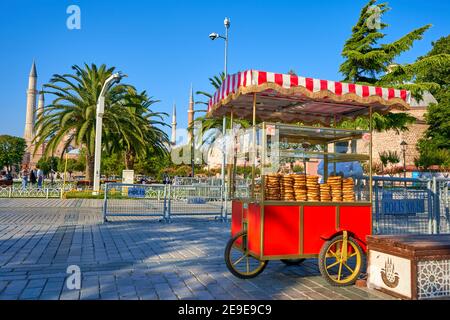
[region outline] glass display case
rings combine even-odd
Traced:
[[[242,130],[236,135],[234,148],[233,161],[237,167],[246,167],[252,170],[240,170],[244,172],[233,176],[233,199],[250,200],[256,202],[366,202],[370,201],[370,136],[369,131],[303,126],[299,125],[263,122],[257,125],[254,129]],[[250,188],[244,189],[236,185],[235,181],[248,177]]]

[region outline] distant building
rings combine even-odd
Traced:
[[[33,142],[36,136],[38,136],[42,128],[37,127],[36,124],[38,120],[43,114],[45,106],[45,101],[44,94],[40,91],[38,104],[36,109],[36,99],[38,94],[37,87],[37,72],[34,60],[29,75],[27,92],[26,111],[24,134],[23,138],[25,139],[27,146],[26,152],[22,163],[32,167],[36,166],[37,162],[44,156],[46,145],[45,143],[40,146],[38,150],[35,150],[36,146]],[[53,154],[56,157],[60,157],[64,151],[64,147],[68,137],[61,140],[61,142]],[[76,155],[70,155],[69,158],[76,158]]]

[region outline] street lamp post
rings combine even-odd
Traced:
[[[400,144],[403,156],[403,168],[404,178],[406,178],[406,149],[408,144],[404,141],[402,141],[401,144]]]
[[[101,153],[102,131],[102,127],[103,117],[105,105],[105,96],[108,89],[115,83],[120,82],[121,78],[125,76],[119,73],[115,73],[108,77],[104,83],[97,101],[96,118],[95,144],[94,172],[93,195],[98,195],[100,187],[100,173]]]
[[[224,20],[225,32],[225,36],[222,36],[216,33],[211,33],[209,36],[211,40],[215,40],[219,38],[223,39],[225,41],[224,62],[224,76],[225,82],[227,75],[227,71],[228,49],[228,31],[230,27],[231,23],[229,18],[227,16]],[[224,114],[223,119],[223,128],[222,132],[223,138],[223,156],[221,169],[222,191],[223,192],[222,197],[223,199],[223,194],[225,194],[225,165],[226,159],[225,146],[226,124],[226,118]]]

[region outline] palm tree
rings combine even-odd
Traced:
[[[133,169],[137,158],[143,159],[149,156],[165,157],[169,154],[167,148],[169,141],[167,134],[157,126],[170,126],[164,122],[164,117],[169,115],[167,113],[157,112],[153,112],[150,108],[153,104],[160,101],[150,99],[144,90],[140,95],[132,88],[128,88],[128,92],[118,104],[118,108],[121,108],[120,112],[126,114],[125,121],[119,126],[109,128],[108,134],[111,138],[106,148],[110,154],[124,152],[125,165],[126,169]]]
[[[49,83],[45,85],[43,92],[57,97],[45,108],[42,117],[37,121],[36,126],[42,128],[39,135],[34,140],[36,146],[35,150],[45,143],[47,155],[55,152],[58,146],[63,142],[64,152],[70,144],[74,143],[85,148],[86,152],[86,177],[88,181],[93,181],[96,115],[96,106],[99,94],[105,81],[114,71],[115,67],[107,68],[104,64],[98,67],[94,64],[89,65],[85,64],[83,68],[77,65],[72,66],[74,74],[53,75]],[[103,140],[104,144],[108,143],[109,138],[108,134],[113,131],[118,130],[131,125],[132,121],[128,112],[119,111],[120,103],[128,93],[130,86],[125,84],[115,84],[108,89],[105,96],[105,109],[103,119]]]

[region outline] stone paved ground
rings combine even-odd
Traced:
[[[228,272],[223,261],[223,250],[229,235],[229,225],[205,218],[195,219],[180,218],[171,224],[164,224],[157,221],[139,221],[121,220],[101,224],[101,209],[65,204],[57,208],[54,203],[41,202],[35,207],[16,200],[14,207],[0,198],[0,299],[207,299],[389,299],[389,296],[371,290],[354,287],[344,288],[332,288],[321,278],[315,260],[308,260],[300,266],[288,267],[279,262],[271,262],[261,275],[251,280],[237,279]],[[67,267],[74,264],[80,266],[82,274],[81,290],[68,290],[65,284]]]

